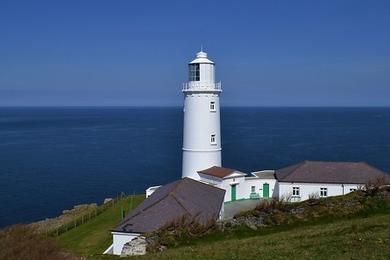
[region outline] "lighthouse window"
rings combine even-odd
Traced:
[[[213,112],[216,111],[215,104],[215,102],[213,101],[210,102],[210,107],[209,107],[211,112],[212,110]]]
[[[189,81],[200,81],[200,64],[190,64],[189,67]]]
[[[213,133],[210,137],[210,143],[212,144],[216,144],[216,135],[214,134]]]

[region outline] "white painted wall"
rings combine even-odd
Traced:
[[[245,188],[242,186],[245,186],[245,178],[244,176],[240,176],[238,177],[234,177],[223,179],[223,180],[219,187],[226,190],[224,202],[232,201],[231,200],[231,193],[232,187],[231,189],[232,184],[236,184],[236,200],[243,199],[245,196]]]
[[[214,64],[207,59],[207,53],[200,52],[198,56],[192,63],[200,63],[200,81],[190,81],[189,84],[192,88],[183,90],[184,96],[184,110],[183,148],[182,169],[182,177],[189,177],[199,181],[200,178],[197,172],[214,166],[221,166],[221,145],[220,122],[220,107],[219,100],[220,90],[214,89],[215,83],[214,68]],[[211,135],[215,134],[215,143],[210,143]],[[214,102],[215,109],[210,111],[210,102]]]
[[[205,63],[207,64],[200,64],[200,81],[203,82],[207,83],[211,82],[215,82],[215,75],[214,68],[214,64],[209,64]]]
[[[246,177],[235,173],[223,179],[211,176],[200,174],[201,181],[214,185],[225,190],[226,191],[225,195],[224,202],[231,202],[231,196],[232,184],[236,184],[236,200],[245,199],[250,199],[251,187],[255,185],[255,190],[263,199],[263,185],[268,182],[269,186],[269,196],[273,198],[288,199],[293,202],[296,201],[308,200],[310,195],[320,196],[320,188],[327,188],[327,197],[334,196],[344,195],[349,193],[353,190],[357,190],[363,186],[363,184],[349,184],[305,183],[295,183],[279,182],[275,179],[260,179],[256,177]],[[292,197],[293,187],[300,187],[300,197]]]
[[[201,181],[211,185],[216,186],[220,188],[223,180],[224,179],[208,175],[200,173],[199,172],[200,180]]]
[[[261,198],[263,197],[263,186],[265,183],[269,184],[269,198],[274,197],[278,197],[277,189],[276,186],[276,182],[278,182],[274,179],[261,179],[254,177],[247,177],[246,180],[246,188],[249,195],[251,191],[251,186],[255,186],[255,190],[257,194],[258,193]]]
[[[208,175],[203,174],[199,174],[200,176],[200,181],[201,181],[225,190],[225,194],[224,201],[225,202],[231,201],[231,185],[233,184],[237,184],[236,195],[236,200],[244,198],[245,190],[245,178],[243,175],[234,173],[229,177],[224,179]]]
[[[135,233],[127,233],[115,232],[111,232],[113,236],[113,254],[116,255],[120,255],[122,251],[124,245],[128,242],[139,236],[141,234]]]
[[[334,196],[344,195],[349,193],[351,189],[357,189],[363,185],[357,184],[331,184],[323,183],[325,184],[313,183],[295,183],[279,182],[279,198],[290,198],[292,195],[293,187],[300,187],[300,197],[292,197],[290,201],[300,201],[307,200],[311,194],[315,194],[319,196],[320,192],[320,188],[327,188],[327,197]]]
[[[236,200],[245,199],[250,199],[251,187],[255,186],[256,193],[258,193],[259,197],[263,197],[263,184],[268,182],[269,186],[269,197],[278,197],[278,190],[276,185],[277,181],[274,179],[260,179],[256,177],[246,177],[241,175],[235,174],[231,175],[224,179],[202,174],[200,174],[200,180],[204,182],[209,184],[214,185],[225,190],[226,191],[225,195],[224,202],[231,202],[231,188],[232,184],[236,184]]]
[[[291,199],[291,202],[307,200],[311,194],[320,196],[320,188],[327,188],[327,197],[343,195],[347,194],[354,190],[361,188],[362,184],[331,184],[309,183],[288,183],[284,182],[280,183],[274,179],[261,179],[254,177],[234,176],[230,176],[224,179],[223,179],[201,174],[201,181],[214,185],[225,190],[226,191],[225,195],[224,202],[231,202],[231,189],[232,184],[236,184],[236,200],[245,199],[250,199],[251,187],[255,185],[255,190],[263,199],[263,184],[268,183],[269,185],[269,197],[276,198]],[[300,187],[300,196],[292,198],[293,187]]]

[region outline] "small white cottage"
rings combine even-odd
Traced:
[[[265,170],[252,173],[251,176],[247,176],[247,174],[240,171],[228,168],[214,166],[212,167],[198,172],[201,181],[218,187],[226,191],[224,202],[229,202],[238,200],[268,198],[277,196],[275,186],[276,181],[273,170]]]
[[[204,170],[198,171],[199,176],[201,181],[220,188],[226,190],[224,202],[230,202],[238,200],[277,198],[293,202],[306,200],[310,197],[325,197],[343,195],[356,190],[363,186],[370,181],[374,181],[379,178],[388,178],[388,175],[382,171],[364,162],[334,162],[312,161],[305,161],[300,163],[277,170],[265,170],[253,172],[248,176],[244,173],[240,171],[228,168],[214,166]]]
[[[201,181],[211,185],[218,187],[226,191],[224,201],[234,201],[238,199],[248,198],[250,192],[247,190],[247,186],[245,182],[245,178],[246,174],[237,170],[226,168],[214,166],[212,167],[198,172]]]
[[[156,231],[168,224],[178,221],[186,220],[190,221],[194,220],[200,224],[205,225],[218,219],[223,209],[223,201],[225,190],[188,178],[184,178],[165,185],[158,188],[136,208],[125,217],[111,232],[113,236],[113,244],[104,252],[107,254],[121,255],[124,245],[145,233]]]
[[[389,176],[384,172],[364,162],[335,162],[313,161],[306,161],[274,171],[277,182],[278,197],[286,199],[293,202],[307,200],[310,196],[319,197],[326,197],[344,195],[360,188],[371,181],[374,182],[379,179],[388,180]]]

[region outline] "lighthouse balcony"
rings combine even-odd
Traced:
[[[214,83],[196,82],[188,82],[183,84],[182,92],[220,92],[222,91],[221,82]]]

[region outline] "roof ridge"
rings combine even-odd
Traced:
[[[302,162],[300,163],[313,162],[311,163],[315,162],[314,163],[318,162],[329,163],[363,163],[366,161],[335,161],[319,160],[305,160]]]
[[[173,188],[171,192],[169,192],[167,196],[169,195],[173,197],[180,206],[188,213],[190,212],[182,205],[182,204],[178,199],[175,194],[175,193],[178,188],[183,182],[185,180],[190,178],[186,177],[184,178],[183,178],[179,180],[178,181],[178,182]]]
[[[170,194],[175,191],[176,191],[177,188],[181,185],[182,181],[183,180],[186,178],[182,178],[180,179],[179,179],[172,189],[172,191],[167,194]]]
[[[191,214],[187,209],[179,200],[174,193],[170,193],[170,194],[175,200],[187,213],[191,215]]]
[[[183,209],[190,215],[195,218],[200,214],[199,212],[194,215],[187,209],[176,195],[175,193],[171,192],[170,194]],[[205,185],[209,188],[214,188],[222,190],[225,192],[226,192],[225,190],[202,182],[194,180],[188,177],[186,177],[182,179],[184,179],[188,180],[201,184]],[[196,202],[195,204],[197,204]]]
[[[123,221],[127,221],[132,219],[133,218],[137,216],[148,209],[155,205],[167,197],[168,197],[169,193],[168,194],[164,196],[150,205],[141,210],[130,217],[128,218],[125,217],[123,220]]]
[[[128,218],[125,217],[119,224],[119,226],[122,222],[130,220],[155,205],[170,195],[172,191],[170,192],[169,192],[164,196],[163,196],[159,199],[157,200],[153,203],[141,210],[135,214]],[[174,186],[173,190],[175,190],[178,185],[180,184],[180,180],[178,180],[178,183]],[[130,212],[129,213],[130,215]]]
[[[296,170],[300,168],[308,162],[311,162],[307,160],[306,160],[304,161],[303,161],[295,165],[296,167],[285,176],[284,176],[283,180],[285,178],[296,171]]]
[[[385,174],[388,174],[386,172],[378,168],[376,168],[376,167],[371,165],[365,161],[360,161],[362,162],[358,162],[364,164],[370,168]]]

